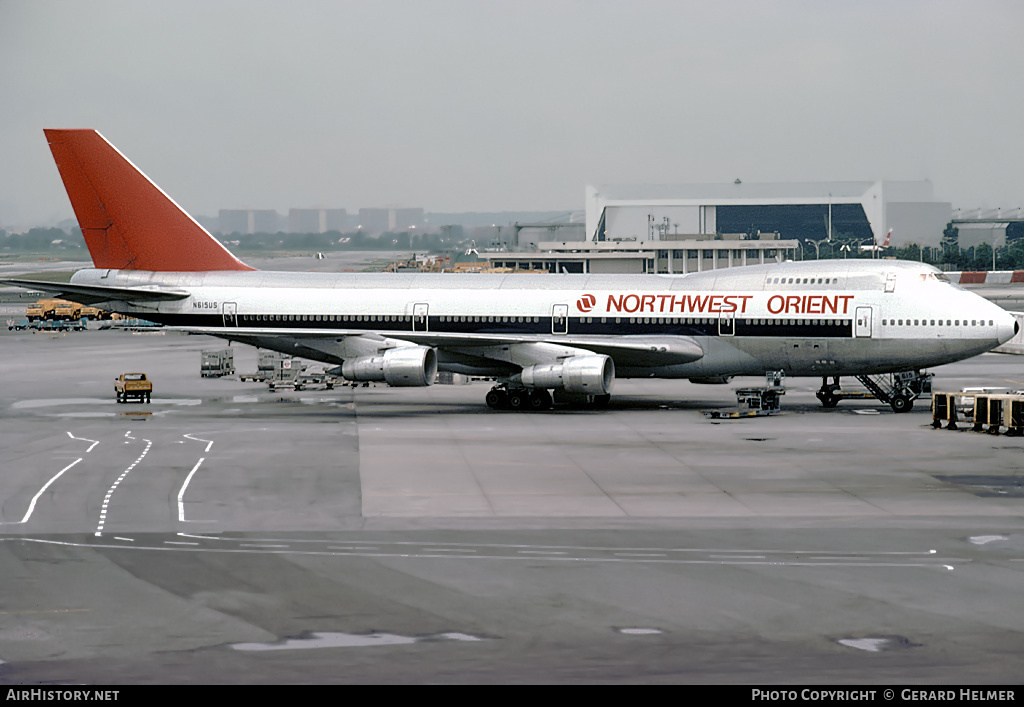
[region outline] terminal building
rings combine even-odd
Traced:
[[[881,244],[891,228],[891,246],[903,246],[913,243],[924,246],[940,246],[943,230],[952,217],[952,204],[935,200],[931,181],[855,181],[800,183],[744,183],[737,180],[731,184],[705,184],[670,186],[587,186],[586,191],[586,228],[589,239],[600,242],[629,238],[660,241],[666,234],[778,233],[782,239],[820,241],[836,235],[857,239],[868,245],[873,240]]]
[[[510,253],[488,254],[492,266],[556,272],[682,274],[705,270],[802,258],[801,244],[818,250],[820,257],[839,257],[829,241],[870,245],[883,243],[891,230],[890,245],[940,245],[943,231],[952,216],[951,203],[935,201],[930,181],[886,181],[746,184],[738,180],[731,184],[660,186],[587,186],[585,196],[585,223],[582,231],[564,223],[566,237],[547,240],[522,238],[528,231],[523,227]]]

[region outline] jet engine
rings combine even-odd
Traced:
[[[558,363],[533,365],[524,368],[521,373],[522,384],[527,387],[561,389],[570,393],[605,395],[609,393],[614,379],[614,362],[609,356],[596,354],[569,357]]]
[[[356,381],[383,381],[392,386],[398,387],[429,386],[434,382],[437,372],[437,354],[433,348],[420,346],[411,346],[389,349],[380,354],[345,360],[341,367],[341,373],[346,379]]]

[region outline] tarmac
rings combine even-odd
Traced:
[[[762,383],[752,378],[712,387],[683,381],[617,380],[607,411],[493,412],[482,403],[489,382],[396,390],[381,386],[297,391],[199,376],[200,350],[225,347],[222,341],[167,332],[92,331],[59,335],[10,332],[0,328],[0,472],[0,684],[429,683],[977,684],[1018,682],[1024,669],[1024,617],[1019,610],[1024,566],[1024,439],[932,429],[927,399],[900,416],[876,401],[852,400],[824,410],[814,397],[816,379],[789,379],[779,416],[721,420],[701,414],[735,405],[733,389]],[[934,370],[936,391],[985,386],[1024,389],[1020,357],[988,354]],[[152,404],[114,402],[113,378],[142,370],[155,382]],[[282,269],[359,269],[363,254],[346,259],[281,259],[255,264]],[[235,346],[238,373],[256,371],[256,350]],[[0,301],[6,318],[24,311],[23,296]]]
[[[177,334],[101,331],[54,335],[4,331],[0,335],[0,443],[4,481],[0,495],[0,683],[730,683],[989,683],[1018,681],[1024,667],[1024,615],[1019,611],[1024,561],[1021,478],[1024,444],[1020,438],[931,429],[927,400],[901,416],[875,401],[846,401],[827,411],[812,397],[818,380],[789,379],[780,416],[713,421],[700,413],[734,405],[733,389],[756,379],[705,387],[684,381],[618,380],[607,411],[493,412],[482,403],[489,382],[407,389],[371,387],[269,392],[264,384],[199,377],[200,349],[224,347],[223,341]],[[1024,387],[1019,357],[988,354],[936,370],[936,390],[975,386]],[[153,403],[116,404],[112,379],[128,371],[145,371],[154,382]],[[256,368],[256,350],[235,346],[238,372]]]

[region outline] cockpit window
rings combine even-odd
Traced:
[[[921,282],[936,281],[947,283],[951,283],[951,280],[944,274],[940,272],[929,272],[925,273],[921,273],[917,276]]]

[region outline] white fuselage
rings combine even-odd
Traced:
[[[125,287],[149,286],[189,292],[186,299],[158,303],[114,302],[114,309],[167,324],[333,363],[362,354],[366,341],[429,346],[438,349],[440,369],[497,376],[516,367],[496,360],[491,350],[505,343],[537,341],[584,349],[633,337],[680,337],[697,343],[704,354],[683,364],[652,356],[614,356],[618,377],[710,378],[784,370],[790,375],[849,375],[917,369],[955,361],[987,351],[1014,336],[1015,319],[999,307],[948,282],[931,266],[897,261],[832,260],[759,265],[678,276],[628,275],[346,274],[254,272],[211,272],[181,273],[87,270],[75,274],[73,283]]]

